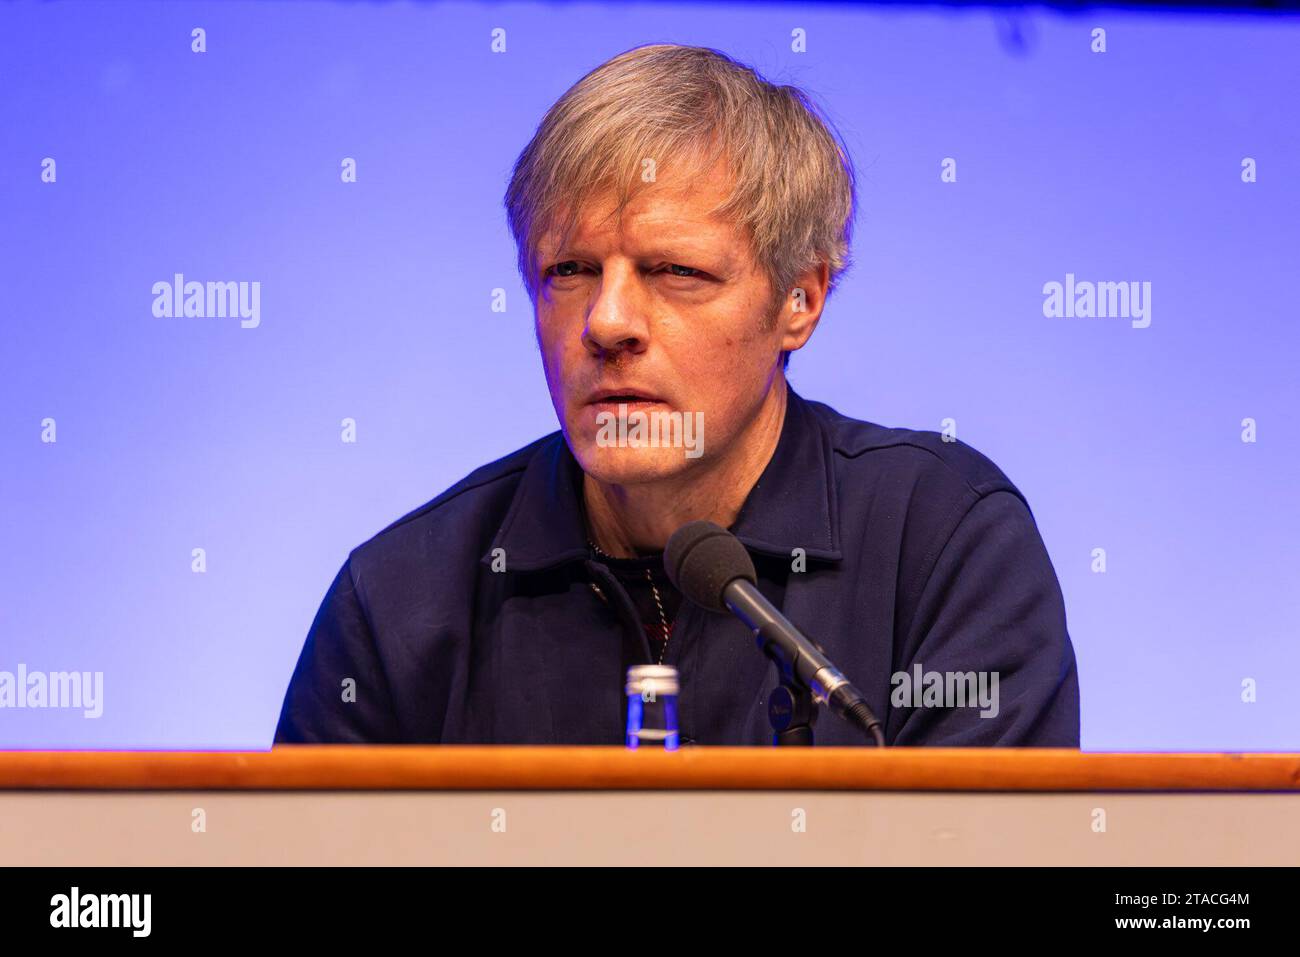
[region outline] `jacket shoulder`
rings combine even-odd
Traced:
[[[970,445],[935,431],[888,427],[868,421],[851,418],[823,403],[809,401],[810,405],[825,427],[836,456],[848,460],[858,460],[869,466],[884,459],[892,469],[905,469],[960,485],[979,498],[996,491],[1009,491],[1024,501],[1020,491],[991,459]]]

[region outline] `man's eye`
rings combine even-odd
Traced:
[[[563,261],[546,269],[544,275],[548,277],[567,278],[578,275],[583,269],[583,265],[575,261]],[[682,278],[696,278],[701,274],[701,270],[693,267],[688,267],[677,264],[668,264],[665,268],[670,271],[671,275]]]
[[[561,278],[570,277],[576,274],[582,267],[574,261],[565,261],[550,267],[545,274],[549,276],[553,275]]]

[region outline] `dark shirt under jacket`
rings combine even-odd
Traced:
[[[666,662],[666,645],[672,634],[682,597],[667,577],[663,561],[663,553],[659,552],[652,555],[628,559],[604,557],[600,558],[614,574],[633,600],[649,644],[650,660],[656,663]],[[665,621],[668,627],[667,636],[664,630]],[[652,581],[646,578],[647,571]]]
[[[1079,746],[1079,706],[1076,666],[1058,581],[1026,501],[1001,471],[978,451],[930,432],[893,429],[849,418],[790,389],[785,421],[775,453],[731,528],[754,557],[761,591],[818,644],[866,696],[891,745],[992,746]],[[276,742],[361,742],[621,744],[625,717],[625,667],[652,659],[641,613],[620,582],[587,546],[581,499],[581,472],[559,431],[478,470],[352,551],[323,599],[288,687],[275,737]],[[681,673],[679,720],[683,739],[707,745],[771,744],[766,704],[775,672],[740,621],[681,602],[664,659]],[[979,708],[893,707],[891,675],[916,665],[926,672],[998,672],[999,715],[982,719]],[[815,724],[818,745],[862,745],[860,733],[827,712]],[[792,571],[794,549],[803,549],[807,570]],[[355,700],[344,700],[343,681],[355,678]],[[492,571],[493,555],[504,555],[506,571]]]

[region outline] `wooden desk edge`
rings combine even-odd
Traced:
[[[689,748],[670,753],[609,747],[286,745],[264,752],[106,751],[0,751],[0,790],[476,790],[817,790],[1094,792],[1099,791],[1300,791],[1300,753],[1107,753],[1054,749],[909,749],[825,748],[803,749],[735,748]]]

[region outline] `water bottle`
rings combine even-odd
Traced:
[[[677,720],[677,699],[679,687],[677,670],[669,665],[635,665],[628,669],[626,686],[627,702],[627,748],[634,749],[643,746],[676,750],[680,744]]]

